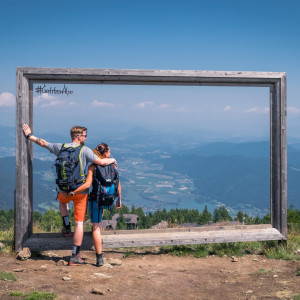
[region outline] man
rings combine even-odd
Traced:
[[[63,228],[62,233],[66,236],[72,236],[69,220],[69,210],[68,203],[72,200],[74,204],[75,227],[73,239],[73,251],[69,261],[69,265],[79,265],[84,264],[84,260],[80,257],[80,248],[82,243],[84,231],[83,228],[83,224],[85,220],[85,216],[87,207],[88,189],[75,196],[73,192],[67,193],[60,189],[58,194],[59,206],[63,221]],[[72,142],[67,144],[55,143],[50,143],[33,135],[31,129],[27,124],[23,124],[22,127],[26,138],[40,146],[46,148],[57,157],[62,147],[69,148],[80,148],[79,157],[79,161],[80,165],[78,167],[82,176],[85,178],[86,168],[89,162],[100,165],[106,165],[116,163],[115,159],[111,158],[104,158],[102,159],[95,155],[92,150],[84,145],[87,135],[87,128],[79,126],[75,126],[71,128],[70,133]],[[79,185],[83,184],[84,180]]]

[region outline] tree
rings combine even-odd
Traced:
[[[161,221],[164,221],[162,220],[166,221],[168,217],[168,215],[166,209],[164,208],[161,213]]]
[[[240,223],[245,224],[249,224],[249,216],[245,213],[241,211],[238,211],[238,212],[236,216],[237,219]]]
[[[130,210],[129,209],[126,205],[122,205],[121,209],[117,210],[121,213],[126,214],[130,214]]]
[[[42,214],[37,210],[36,209],[33,213],[33,223],[35,223],[40,222],[42,218]]]
[[[145,216],[145,214],[142,208],[140,207],[136,209],[136,214],[138,215],[139,219],[140,219]]]
[[[143,225],[144,229],[148,229],[152,227],[153,225],[153,218],[151,213],[148,214],[150,215],[146,215],[144,220],[144,224]]]
[[[223,205],[218,208],[215,209],[213,213],[213,220],[216,224],[216,222],[227,221],[232,221],[232,219],[229,213],[224,205]]]
[[[0,215],[0,231],[5,231],[9,229],[8,222],[5,216],[4,215]]]
[[[262,224],[270,224],[271,222],[271,218],[270,214],[268,214],[264,216],[261,221]]]
[[[9,228],[13,226],[14,224],[14,211],[13,209],[9,209],[6,213],[6,218],[8,222]]]
[[[119,230],[125,230],[127,229],[126,220],[124,217],[122,213],[121,213],[118,219],[117,218],[117,223],[116,228]]]
[[[12,227],[13,227],[14,223],[14,210],[10,209],[8,211],[0,210],[0,217],[2,221],[1,220],[2,225],[2,227],[0,223],[0,230],[6,230]],[[5,226],[4,224],[5,222]],[[4,228],[6,229],[3,229]]]
[[[103,220],[111,220],[112,218],[111,210],[109,210],[105,209],[104,212],[103,216]]]
[[[191,209],[193,210],[189,210],[188,217],[187,223],[188,222],[193,223],[197,223],[198,219],[199,219],[199,215],[200,215],[198,210],[196,209]]]
[[[296,210],[294,205],[290,205],[290,206],[287,212],[287,222],[290,223],[295,224],[300,223],[300,210],[297,209]]]
[[[48,232],[54,232],[60,230],[62,226],[62,222],[60,214],[58,210],[54,210],[52,207],[50,210],[46,211],[43,215],[40,223],[40,227],[44,230]]]
[[[212,221],[212,214],[208,211],[207,206],[206,204],[205,207],[203,211],[200,215],[198,220],[198,224],[202,224],[201,225],[207,224],[207,223]]]
[[[168,219],[169,223],[173,224],[177,224],[178,222],[177,218],[178,216],[177,209],[171,209],[168,214]]]
[[[131,214],[137,214],[136,210],[134,206],[132,206],[131,210]]]

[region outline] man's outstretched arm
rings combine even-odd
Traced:
[[[28,124],[23,124],[22,127],[25,135],[27,139],[31,140],[33,142],[42,147],[47,148],[48,142],[43,139],[41,139],[33,135],[32,136],[32,132]]]

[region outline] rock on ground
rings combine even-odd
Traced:
[[[26,247],[24,248],[18,253],[17,258],[21,260],[26,260],[31,257],[31,252],[29,248]]]

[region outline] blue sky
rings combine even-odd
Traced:
[[[0,55],[0,125],[15,126],[15,67],[101,68],[138,69],[246,71],[264,71],[287,72],[288,98],[288,136],[300,136],[300,106],[298,89],[300,74],[300,1],[257,0],[221,1],[178,1],[174,0],[146,1],[141,0],[135,1],[70,1],[20,1],[0,1],[0,36],[1,40]],[[267,88],[239,88],[120,86],[75,86],[67,86],[75,92],[72,96],[56,97],[47,94],[42,97],[35,93],[34,120],[35,128],[46,131],[49,125],[66,130],[75,123],[90,126],[97,126],[98,118],[103,123],[113,115],[121,124],[178,130],[182,128],[192,128],[224,132],[224,135],[248,135],[267,136],[269,131],[268,92]],[[57,116],[57,121],[53,122],[53,115]]]

